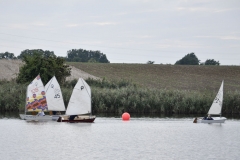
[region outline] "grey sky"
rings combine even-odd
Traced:
[[[68,50],[75,49],[99,50],[107,56],[111,63],[146,63],[148,60],[155,61],[155,64],[173,64],[187,54],[194,52],[202,63],[207,59],[214,59],[218,61],[223,65],[240,65],[240,0],[47,0],[36,1],[32,0],[0,0],[0,52],[9,52],[14,53],[17,57],[24,49],[40,49],[53,51],[58,56],[66,56]]]

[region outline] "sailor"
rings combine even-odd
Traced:
[[[78,115],[70,115],[69,119],[70,121],[76,119],[74,118],[79,116]]]
[[[45,116],[43,109],[42,111],[38,113],[38,116]]]
[[[61,112],[59,111],[55,114],[57,115],[61,115]]]
[[[213,119],[209,113],[207,119],[208,120],[213,120]]]

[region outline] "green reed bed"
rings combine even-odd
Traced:
[[[98,112],[109,112],[120,113],[124,111],[135,113],[160,113],[199,114],[207,114],[208,111],[217,93],[209,92],[202,93],[195,91],[191,91],[167,90],[163,90],[145,89],[133,87],[127,87],[129,88],[111,89],[106,88],[102,89],[96,88],[92,88],[92,101],[93,111]],[[240,113],[240,92],[227,92],[224,97],[223,110],[222,108],[223,113]]]
[[[205,97],[201,94],[197,92],[183,91],[156,90],[152,89],[145,89],[133,87],[127,87],[129,88],[111,89],[103,88],[105,89],[92,88],[92,102],[93,110],[97,112],[120,112],[124,111],[140,113],[154,113],[158,112],[165,113],[206,113],[212,101],[212,99]]]
[[[125,111],[132,113],[167,113],[188,114],[197,113],[206,114],[208,111],[217,93],[207,90],[203,92],[198,91],[182,90],[153,89],[142,88],[130,82],[131,81],[121,80],[112,82],[105,80],[96,80],[88,79],[87,82],[91,87],[92,91],[92,109],[94,114],[99,113],[121,113]],[[24,111],[25,102],[26,94],[26,89],[27,85],[22,85],[18,84],[13,81],[10,82],[6,81],[0,81],[0,110],[5,111],[15,111],[19,110]],[[232,113],[240,113],[240,91],[228,91],[224,93],[223,114]],[[74,81],[67,82],[61,87],[65,105],[67,107],[73,88],[77,81],[73,80]]]
[[[9,81],[1,80],[0,83],[0,111],[17,111],[23,109],[24,109],[25,104],[26,92],[26,86],[28,85],[22,85],[18,84],[13,81]]]
[[[182,113],[186,114],[195,113],[199,113],[206,114],[208,111],[217,93],[208,90],[202,91],[178,90],[156,89],[150,89],[142,88],[130,82],[126,81],[124,86],[119,86],[123,80],[118,81],[120,82],[114,82],[117,87],[111,88],[108,88],[112,85],[96,86],[92,86],[92,104],[94,112],[104,112],[117,113],[125,111],[137,113]],[[223,113],[239,113],[240,103],[240,95],[239,91],[228,91],[224,93]]]

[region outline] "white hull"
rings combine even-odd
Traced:
[[[198,120],[194,122],[197,123],[224,123],[227,118],[223,117],[213,117],[212,116],[213,120],[203,120],[204,117],[200,117],[196,119]]]
[[[49,116],[51,115],[40,116],[34,115],[30,115],[20,114],[21,119],[28,121],[52,121],[52,120],[56,121],[59,117],[59,115]]]

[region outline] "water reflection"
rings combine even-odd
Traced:
[[[19,113],[20,112],[5,112],[1,111],[0,114],[0,119],[4,118],[13,119],[20,118]]]
[[[155,113],[144,113],[146,114],[140,113],[131,113],[130,112],[131,118],[175,118],[173,119],[178,118],[187,118],[202,117],[207,115],[199,114],[171,114]],[[121,118],[122,115],[121,114],[107,113],[99,113],[98,112],[97,117],[108,117]],[[240,114],[226,114],[228,115],[223,115],[223,116],[228,118],[229,119],[240,119]]]
[[[200,114],[172,114],[154,113],[143,114],[141,113],[130,113],[132,119],[133,118],[164,118],[169,119],[167,118],[174,119],[181,119],[188,118],[201,117],[205,115]],[[20,119],[19,112],[0,112],[0,119],[6,118],[11,119]],[[122,115],[121,114],[109,113],[96,113],[98,114],[93,114],[96,115],[98,117],[115,118],[121,118]],[[240,119],[240,114],[229,114],[225,115],[222,115],[225,117],[229,120]]]

